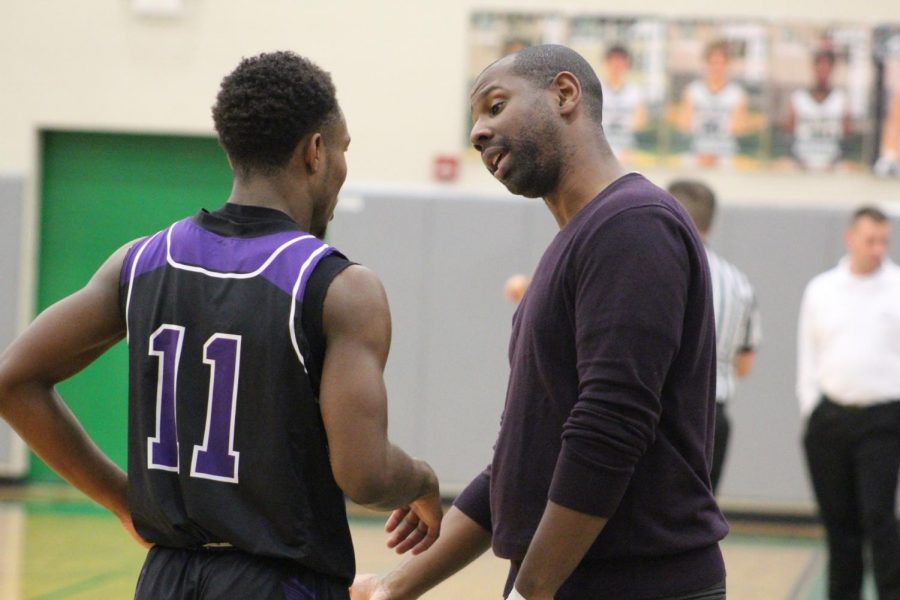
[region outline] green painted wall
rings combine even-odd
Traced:
[[[214,138],[48,131],[42,134],[42,177],[37,308],[41,310],[83,286],[105,259],[119,247],[127,242],[162,229],[173,221],[196,212],[200,208],[216,209],[227,199],[231,184],[231,173],[223,153]],[[127,399],[127,350],[123,341],[81,373],[59,385],[58,389],[90,435],[109,456],[124,468],[127,457],[126,437]],[[54,481],[59,479],[44,463],[33,456],[29,479],[33,481]]]

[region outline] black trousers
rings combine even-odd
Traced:
[[[896,495],[900,465],[900,400],[863,408],[849,408],[823,398],[808,420],[804,441],[810,475],[827,535],[829,554],[828,579],[830,600],[860,600],[863,575],[863,549],[865,542],[870,545],[875,578],[880,600],[900,600],[900,536],[895,515]]]
[[[716,401],[716,407],[715,426],[713,460],[710,475],[713,491],[716,494],[718,487],[725,458],[730,432],[730,422],[727,415],[725,403]]]
[[[346,585],[286,560],[251,555],[237,550],[197,550],[154,546],[148,553],[136,587],[135,600],[349,600],[349,592]]]

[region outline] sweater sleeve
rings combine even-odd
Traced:
[[[615,511],[629,483],[636,464],[654,440],[661,411],[661,390],[680,345],[691,273],[684,226],[664,207],[637,207],[620,213],[581,239],[574,286],[575,302],[575,334],[579,396],[563,427],[562,443],[549,494],[551,501],[576,511],[609,518]]]
[[[454,502],[454,506],[489,532],[493,532],[490,504],[490,483],[491,465],[477,476],[461,493]]]

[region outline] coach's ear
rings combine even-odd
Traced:
[[[558,103],[560,115],[567,117],[572,115],[581,101],[582,95],[581,84],[575,75],[566,71],[562,71],[554,78],[551,88],[554,93]]]

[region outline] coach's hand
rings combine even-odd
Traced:
[[[393,600],[388,592],[387,588],[379,577],[373,574],[357,575],[350,589],[350,596],[351,600]]]

